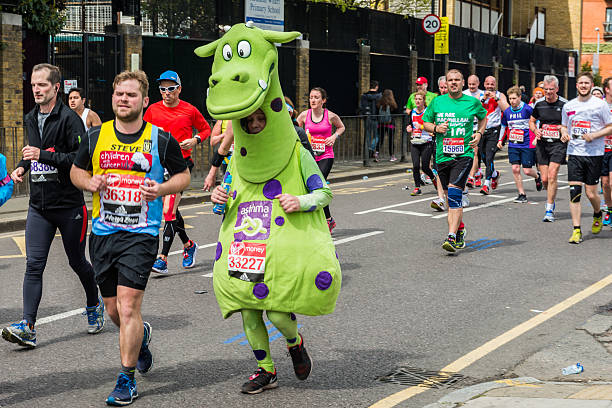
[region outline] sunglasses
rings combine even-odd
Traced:
[[[179,88],[179,85],[172,85],[174,86],[165,87],[159,86],[159,90],[162,92],[173,92]]]

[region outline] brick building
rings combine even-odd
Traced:
[[[603,79],[612,75],[612,4],[603,0],[583,0],[582,34],[581,55],[581,65],[586,62],[593,63],[593,56],[596,52],[597,42],[597,33],[596,28],[599,28],[600,47],[599,66],[599,72]]]

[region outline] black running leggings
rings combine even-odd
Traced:
[[[421,170],[434,181],[435,177],[430,167],[430,163],[433,150],[433,141],[421,144],[411,144],[411,155],[413,167],[413,175],[416,188],[420,188],[422,182],[420,175]]]
[[[485,175],[485,179],[487,180],[491,179],[494,171],[494,158],[496,153],[498,149],[497,146],[500,128],[498,127],[486,129],[479,143],[479,155],[484,162],[486,167]]]
[[[167,257],[173,242],[175,234],[178,233],[179,237],[184,244],[188,243],[189,241],[188,235],[186,234],[184,220],[178,208],[177,209],[175,214],[176,216],[175,220],[171,221],[166,221],[164,225],[163,236],[162,255]]]
[[[43,274],[47,261],[51,244],[58,228],[61,235],[63,245],[71,267],[78,276],[86,294],[86,302],[88,307],[98,305],[98,289],[95,282],[93,269],[90,263],[85,258],[86,235],[88,223],[88,218],[85,206],[67,209],[59,209],[40,211],[30,206],[28,212],[25,235],[26,249],[26,269],[23,287],[23,319],[32,324],[35,323],[42,294]]]
[[[325,158],[327,159],[322,159],[316,162],[320,170],[326,181],[327,181],[328,176],[332,168],[334,160],[333,158]],[[325,206],[324,211],[326,219],[330,219],[331,217],[329,206]]]

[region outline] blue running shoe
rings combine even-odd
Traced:
[[[545,215],[542,221],[545,222],[553,222],[555,221],[554,212],[552,211],[547,211],[546,210]]]
[[[116,406],[122,406],[131,404],[138,396],[135,380],[131,379],[124,373],[120,373],[118,377],[116,385],[114,389],[108,397],[107,396],[106,403],[107,405]]]
[[[144,322],[144,330],[143,339],[137,362],[136,367],[138,371],[142,374],[147,373],[152,368],[153,362],[153,357],[151,352],[148,347],[152,337],[152,330],[151,326],[148,322]]]
[[[10,325],[2,330],[2,336],[5,340],[10,342],[15,343],[23,347],[32,348],[36,347],[36,330],[29,327],[26,320],[21,321]]]
[[[161,257],[158,257],[155,261],[152,268],[152,271],[155,272],[162,274],[168,274],[167,261],[162,259]]]
[[[608,226],[610,226],[612,223],[612,218],[609,211],[606,211],[604,216],[603,219],[603,225]]]
[[[88,334],[94,334],[99,333],[103,329],[105,322],[104,313],[105,307],[102,299],[99,295],[98,300],[98,306],[87,307],[83,314],[87,315],[88,325]]]
[[[190,240],[191,246],[187,248],[184,248],[183,255],[183,263],[182,261],[183,268],[192,268],[195,264],[196,256],[198,248],[198,245],[194,242]]]

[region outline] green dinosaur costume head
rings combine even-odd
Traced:
[[[235,161],[241,176],[250,182],[260,183],[271,179],[287,165],[295,145],[296,135],[289,115],[286,108],[278,76],[278,55],[274,43],[285,43],[293,40],[299,36],[300,32],[277,32],[262,30],[249,23],[235,25],[221,38],[194,51],[197,55],[203,57],[214,55],[214,59],[207,97],[207,109],[214,119],[232,119],[235,139]],[[252,135],[247,133],[239,121],[258,109],[262,108],[267,120],[266,127],[259,133]]]

